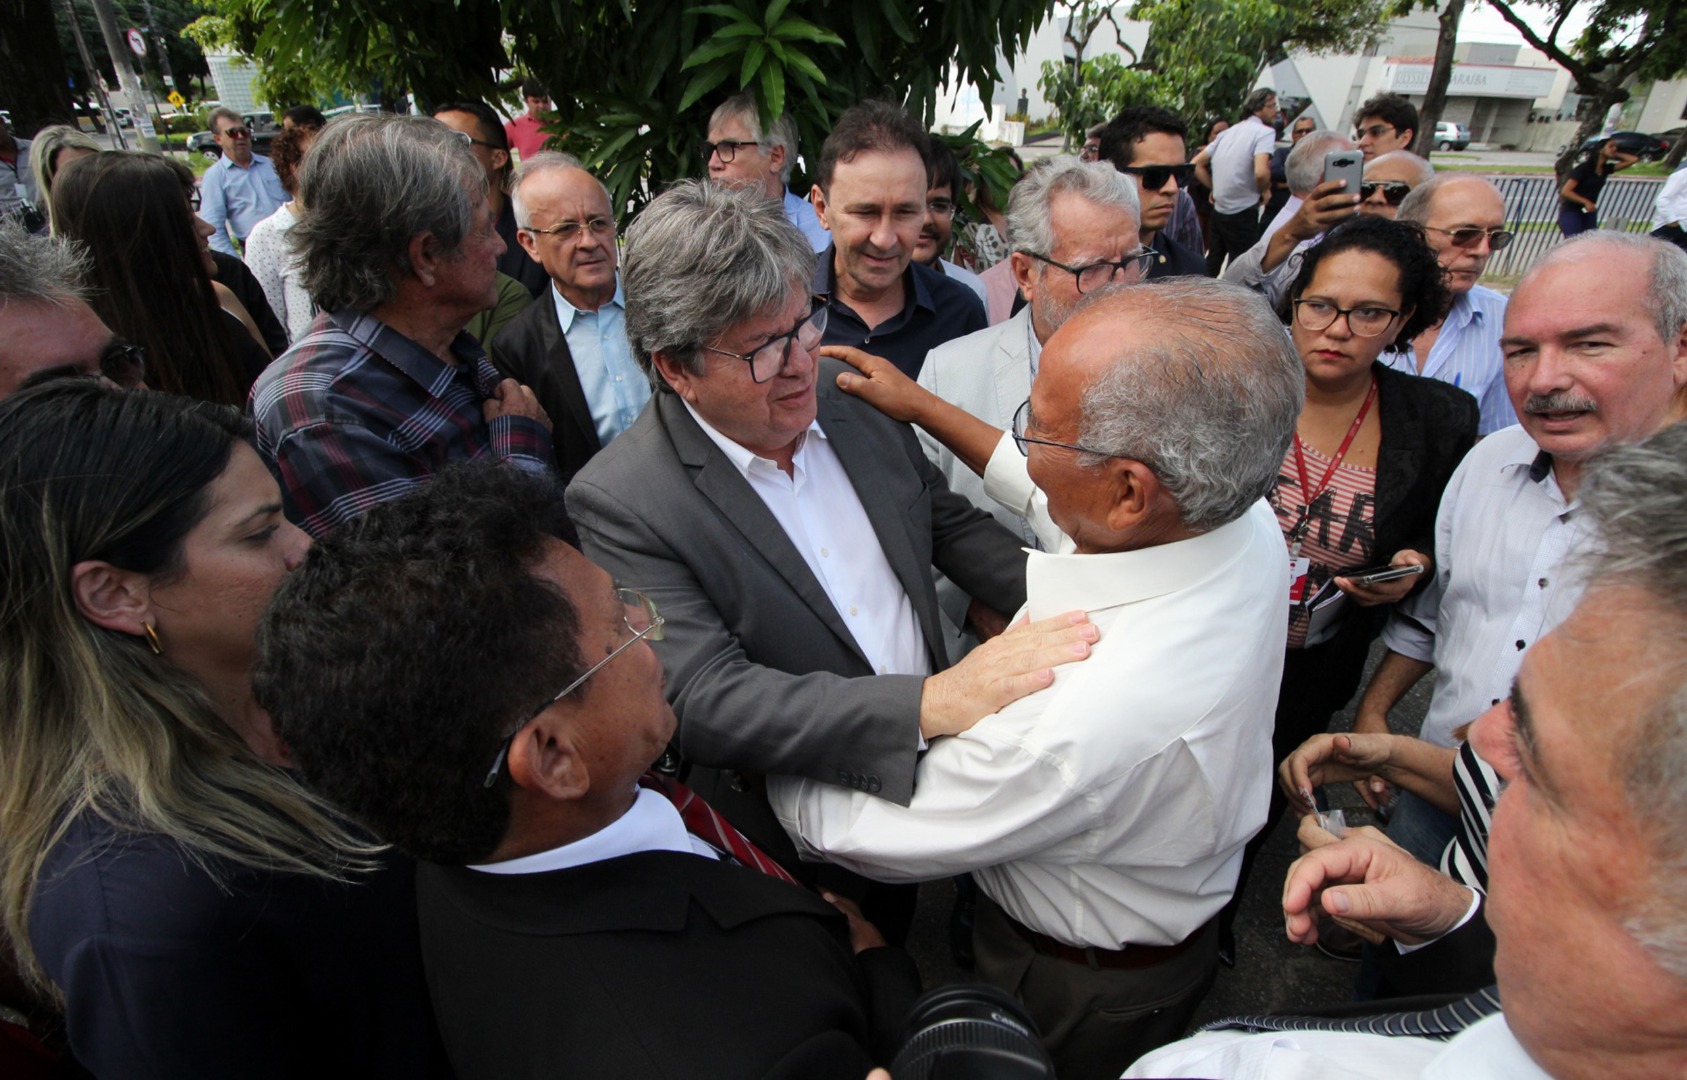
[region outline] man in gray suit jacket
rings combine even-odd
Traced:
[[[765,804],[759,774],[799,774],[906,804],[912,796],[915,761],[924,741],[956,732],[1053,678],[1048,665],[1082,656],[1095,632],[1076,615],[1011,633],[949,671],[930,569],[935,563],[988,606],[1010,614],[1025,600],[1024,555],[1016,538],[948,489],[907,429],[835,388],[841,365],[816,360],[827,308],[808,293],[813,251],[774,205],[740,192],[688,181],[653,201],[630,230],[625,260],[628,336],[639,363],[656,376],[657,397],[627,432],[590,461],[568,489],[568,503],[588,553],[625,585],[648,593],[668,618],[666,638],[658,647],[679,724],[676,745],[686,763],[729,773],[690,772],[692,784],[777,858],[795,853]]]
[[[929,352],[918,377],[919,385],[999,429],[1011,428],[1015,411],[1027,400],[1044,342],[1067,319],[1082,294],[1121,277],[1135,280],[1142,273],[1132,256],[1140,249],[1138,201],[1133,182],[1106,162],[1084,162],[1072,156],[1039,161],[1013,189],[1006,216],[1013,273],[1028,303],[1008,320],[945,344]],[[950,488],[993,516],[1030,547],[1039,547],[1033,530],[1023,518],[987,497],[980,474],[985,462],[966,463],[924,431],[916,429],[927,458],[942,472]],[[992,629],[990,612],[974,602],[967,591],[945,576],[936,583],[942,612],[953,626]],[[978,642],[970,632],[948,637],[953,660]]]

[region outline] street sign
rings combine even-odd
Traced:
[[[126,34],[128,44],[132,52],[138,57],[145,57],[147,50],[146,42],[141,30],[131,27]]]
[[[185,106],[186,100],[178,91],[171,91],[167,98],[172,105],[179,109]]]

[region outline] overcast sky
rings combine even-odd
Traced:
[[[1467,5],[1460,22],[1458,40],[1462,42],[1495,42],[1525,44],[1522,35],[1493,8],[1485,3],[1476,0]],[[1544,7],[1520,5],[1516,8],[1533,29],[1543,37],[1550,31],[1552,23],[1551,11]],[[1559,36],[1559,44],[1567,45],[1574,40],[1586,23],[1583,13],[1590,5],[1584,1],[1571,14]]]

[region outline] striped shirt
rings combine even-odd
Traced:
[[[1418,374],[1464,389],[1477,399],[1480,409],[1479,435],[1484,436],[1518,423],[1503,378],[1503,355],[1499,344],[1503,331],[1507,297],[1479,284],[1455,298],[1420,373],[1415,350],[1383,353],[1382,362],[1405,374]]]
[[[534,419],[508,414],[486,421],[482,410],[501,378],[472,337],[460,332],[450,347],[458,363],[449,364],[370,315],[341,310],[321,317],[308,334],[266,369],[252,389],[251,407],[257,426],[257,450],[278,480],[287,517],[315,538],[379,503],[400,496],[452,462],[490,458],[506,460],[531,471],[555,469],[549,429]]]
[[[1460,745],[1454,768],[1454,780],[1460,806],[1460,819],[1454,838],[1443,852],[1440,869],[1457,882],[1485,893],[1488,879],[1487,852],[1492,813],[1501,785],[1497,774],[1490,765],[1478,756],[1470,742]]]
[[[1342,463],[1331,475],[1328,482],[1312,501],[1309,515],[1311,523],[1302,540],[1300,555],[1311,562],[1302,596],[1310,602],[1331,578],[1371,564],[1374,552],[1375,470]],[[1295,451],[1291,445],[1269,499],[1286,534],[1307,514],[1307,497],[1301,487]],[[1304,648],[1311,610],[1304,602],[1290,608],[1288,648]],[[1302,442],[1308,482],[1316,486],[1329,469],[1331,458]]]

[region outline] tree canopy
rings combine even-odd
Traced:
[[[258,61],[263,93],[277,106],[375,87],[413,92],[424,105],[465,98],[505,99],[500,73],[527,72],[547,82],[556,104],[555,130],[567,148],[601,176],[618,202],[636,206],[668,181],[702,172],[697,150],[714,105],[742,88],[755,94],[767,119],[790,110],[812,160],[837,114],[858,100],[876,96],[905,104],[929,122],[952,67],[989,102],[997,84],[1000,51],[1021,51],[1047,11],[1047,0],[865,0],[847,5],[821,0],[737,0],[703,5],[687,0],[471,0],[426,4],[406,0],[209,0],[214,34]]]

